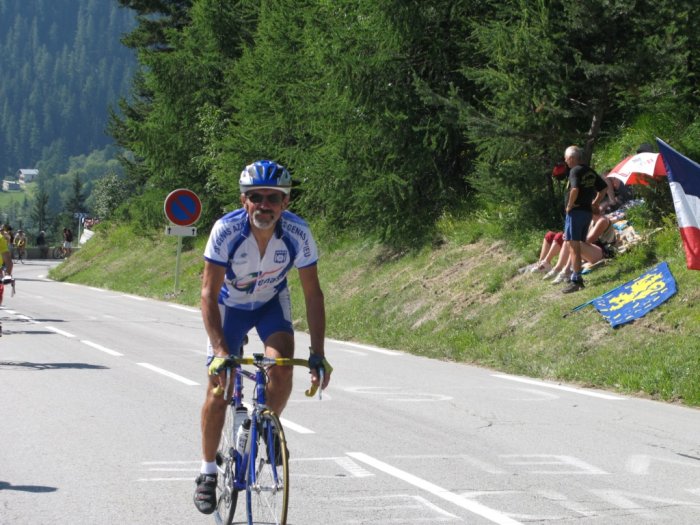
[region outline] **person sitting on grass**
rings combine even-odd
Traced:
[[[543,239],[538,262],[530,269],[530,273],[547,272],[552,269],[552,261],[560,252],[563,245],[563,232],[548,231],[545,235]]]
[[[615,235],[611,220],[604,215],[595,214],[589,228],[585,242],[581,242],[581,257],[588,265],[593,265],[605,258],[611,257],[608,246],[614,242]],[[558,263],[546,273],[542,279],[546,280],[554,277],[553,283],[556,284],[563,282],[569,281],[572,273],[571,258],[571,251],[568,243],[564,243],[560,251]]]

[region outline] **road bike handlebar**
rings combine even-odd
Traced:
[[[241,357],[229,356],[225,358],[216,368],[210,370],[210,375],[218,375],[222,370],[227,370],[227,385],[228,387],[230,369],[242,365],[252,365],[261,369],[273,366],[303,366],[316,369],[318,374],[318,384],[312,384],[305,392],[306,397],[312,397],[318,392],[319,399],[322,399],[322,390],[318,387],[323,384],[326,371],[329,373],[334,370],[324,358],[318,359],[313,359],[313,354],[309,360],[297,358],[274,358],[257,353],[250,356],[245,356]],[[219,385],[213,388],[214,395],[220,395],[224,394],[224,388]]]

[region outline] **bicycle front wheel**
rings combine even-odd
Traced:
[[[281,424],[277,415],[268,409],[260,414],[257,424],[256,441],[251,443],[251,458],[246,486],[248,525],[263,524],[285,525],[287,518],[288,494],[288,476],[289,472],[288,461],[288,451],[284,434]]]
[[[226,409],[225,421],[218,449],[216,455],[216,460],[218,473],[217,478],[217,507],[215,513],[215,519],[218,524],[231,525],[233,521],[234,514],[236,509],[238,492],[234,487],[235,467],[236,463],[235,456],[234,411],[234,407],[228,406]]]

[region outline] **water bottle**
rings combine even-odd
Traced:
[[[236,438],[236,448],[239,454],[243,454],[244,453],[251,425],[251,419],[246,419],[241,425],[238,431]]]
[[[248,417],[248,411],[244,405],[240,405],[235,408],[234,414],[233,435],[237,436],[240,428],[243,423]]]

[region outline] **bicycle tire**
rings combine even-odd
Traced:
[[[54,259],[62,259],[63,257],[63,251],[62,247],[55,247],[52,254]]]
[[[256,431],[250,434],[256,436],[255,442],[251,443],[251,459],[249,465],[246,482],[246,497],[248,525],[263,524],[285,525],[287,518],[289,488],[288,483],[289,470],[288,461],[288,452],[283,429],[278,417],[274,412],[266,409],[259,416],[256,427]],[[279,446],[275,455],[275,440],[272,433],[277,433]]]
[[[229,405],[226,409],[225,421],[216,455],[217,471],[217,506],[215,512],[215,518],[217,522],[226,525],[232,524],[236,508],[238,495],[238,490],[234,488],[235,467],[236,463],[235,452],[234,413],[234,408]]]

